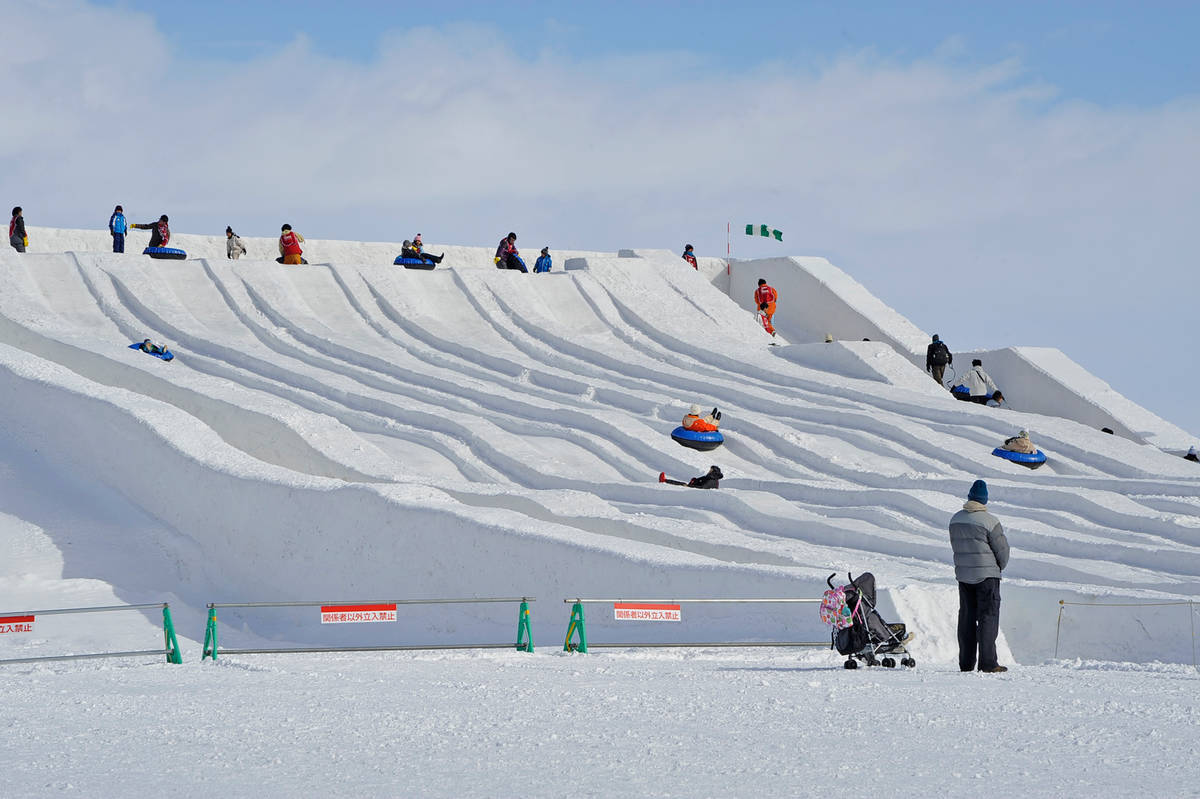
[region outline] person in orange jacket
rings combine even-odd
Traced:
[[[708,414],[701,416],[701,407],[697,404],[693,404],[690,408],[688,413],[683,417],[682,426],[687,430],[695,432],[714,432],[718,431],[721,414],[716,407]]]
[[[283,224],[281,229],[282,233],[279,239],[279,248],[283,264],[298,265],[305,263],[302,257],[302,249],[300,245],[305,241],[301,235],[293,231],[290,224]]]
[[[774,335],[774,329],[772,323],[772,319],[776,309],[776,304],[778,297],[776,290],[768,285],[765,279],[760,278],[754,293],[755,306],[763,312],[765,316],[764,328]]]

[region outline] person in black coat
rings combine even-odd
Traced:
[[[717,465],[713,465],[706,474],[689,480],[687,487],[706,489],[714,489],[719,488],[719,480],[723,478],[723,474]]]
[[[947,365],[952,363],[953,357],[946,344],[941,341],[938,334],[933,334],[932,340],[927,349],[926,369],[939,384],[943,384],[944,371]]]

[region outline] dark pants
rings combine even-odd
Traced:
[[[959,597],[960,603],[958,621],[959,663],[961,671],[971,671],[976,667],[977,653],[979,669],[987,669],[997,666],[996,640],[999,630],[1000,600],[1000,578],[988,578],[976,584],[959,583]]]
[[[14,236],[10,238],[10,244],[17,252],[22,253],[26,251],[24,246],[23,239],[19,237]]]
[[[125,234],[121,233],[112,233],[113,241],[113,253],[124,253],[125,239]]]
[[[940,365],[934,364],[930,366],[930,371],[934,380],[941,384],[943,383],[943,379],[946,366],[945,364]]]
[[[509,252],[501,262],[501,267],[510,270],[515,270],[528,273],[528,269],[521,258]]]

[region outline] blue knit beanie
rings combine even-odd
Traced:
[[[968,494],[968,500],[977,502],[981,504],[986,504],[988,500],[988,489],[985,481],[981,479],[977,479],[972,485]]]

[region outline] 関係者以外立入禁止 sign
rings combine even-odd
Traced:
[[[396,604],[363,604],[365,605],[321,606],[321,624],[339,623],[396,622]]]
[[[34,631],[35,616],[31,615],[24,615],[20,616],[0,616],[0,634],[15,633],[26,633]]]
[[[614,603],[614,615],[616,620],[635,621],[660,621],[681,622],[681,608],[679,604],[652,603]]]

